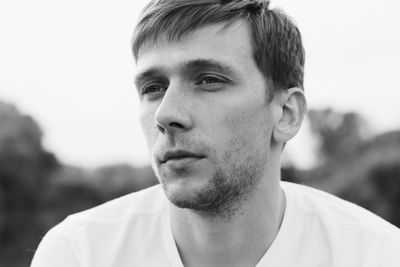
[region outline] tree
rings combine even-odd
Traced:
[[[320,148],[319,153],[323,163],[335,161],[345,161],[360,149],[365,140],[368,135],[367,125],[365,121],[361,116],[354,112],[344,113],[340,113],[328,108],[329,109],[317,110],[310,110],[309,114],[311,129],[314,134],[320,141]]]
[[[383,134],[375,137],[367,138],[367,127],[365,122],[357,113],[341,113],[328,109],[310,111],[310,124],[315,136],[320,140],[320,153],[322,160],[315,169],[308,171],[307,175],[310,179],[306,180],[313,186],[332,193],[366,208],[394,224],[400,227],[400,131]]]
[[[41,192],[46,189],[47,180],[50,172],[58,166],[58,162],[54,155],[46,151],[42,145],[42,131],[36,122],[29,116],[21,114],[15,106],[0,101],[0,201],[0,217],[7,218],[0,221],[0,244],[7,248],[22,246],[26,246],[27,239],[20,237],[27,237],[32,236],[28,229],[35,229],[35,220],[40,203]],[[0,258],[11,255],[3,248],[0,252]]]

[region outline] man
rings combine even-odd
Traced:
[[[70,216],[48,233],[37,250],[32,266],[119,266],[307,266],[400,266],[400,235],[398,229],[368,211],[323,192],[303,186],[280,182],[280,159],[284,146],[298,131],[306,110],[306,102],[303,90],[304,53],[299,30],[283,12],[268,9],[268,2],[244,0],[219,1],[215,0],[159,0],[151,2],[143,12],[133,37],[133,51],[137,66],[136,84],[141,104],[141,123],[152,152],[153,166],[161,185],[114,200],[94,209]]]

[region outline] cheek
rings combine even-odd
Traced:
[[[232,114],[225,122],[226,146],[235,153],[242,153],[246,151],[252,154],[251,150],[259,150],[260,148],[264,149],[268,149],[271,140],[272,132],[272,119],[266,106],[256,108],[248,109],[243,109],[242,112]]]
[[[262,132],[268,131],[272,127],[272,123],[271,116],[269,109],[264,105],[258,105],[258,104],[251,107],[247,106],[247,107],[238,108],[234,111],[232,110],[226,120],[227,121],[229,130],[249,137],[258,136]]]
[[[142,130],[147,141],[148,147],[151,149],[156,139],[156,135],[157,133],[155,125],[154,113],[151,109],[141,108],[141,110],[139,116],[139,120]]]
[[[225,151],[223,155],[223,162],[236,166],[254,166],[263,167],[268,160],[270,153],[270,148],[272,131],[270,125],[269,118],[259,113],[252,116],[241,117],[232,122],[230,126],[230,133],[225,142]]]

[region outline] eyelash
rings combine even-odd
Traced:
[[[161,88],[165,90],[164,91],[166,90],[166,86],[159,82],[153,82],[143,86],[143,87],[141,91],[142,96],[143,95],[147,94],[151,94],[160,93],[162,91]],[[156,86],[157,88],[157,89],[152,91]]]
[[[229,81],[225,78],[218,75],[210,74],[205,74],[201,75],[196,79],[195,84],[197,86],[201,86],[205,87],[216,86],[221,85],[228,82]],[[210,79],[213,80],[203,83],[203,82]]]

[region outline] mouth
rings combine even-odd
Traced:
[[[190,161],[192,161],[200,159],[205,158],[205,156],[200,154],[194,153],[187,151],[181,150],[177,150],[175,151],[169,151],[162,155],[160,162],[161,164],[171,162]]]

